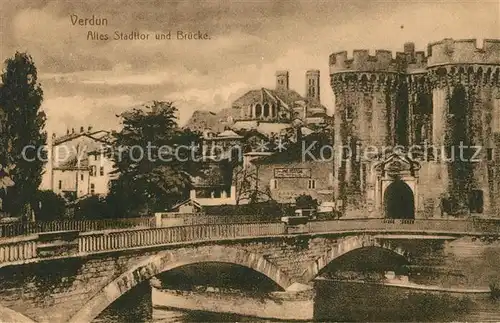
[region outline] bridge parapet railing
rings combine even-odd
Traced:
[[[81,232],[102,230],[111,229],[140,228],[148,228],[155,227],[155,221],[154,217],[142,217],[140,218],[106,219],[102,220],[75,220],[53,221],[45,221],[37,222],[0,224],[0,238],[20,236],[46,232],[72,230],[82,231]]]
[[[475,227],[473,222],[468,220],[415,219],[392,219],[371,218],[367,219],[346,219],[323,221],[316,221],[308,223],[310,233],[319,232],[351,231],[349,230],[364,231],[427,231],[454,232],[458,233],[469,232],[482,232]],[[499,226],[491,226],[487,232],[498,231]]]
[[[268,236],[272,236],[285,234],[285,225],[282,223],[254,223],[250,224],[230,224],[208,225],[198,225],[178,227],[169,227],[149,229],[120,231],[121,232],[95,233],[82,233],[79,238],[79,252],[83,253],[114,250],[157,245],[195,241],[199,241],[238,238]]]
[[[32,236],[30,237],[26,237],[10,239],[2,242],[0,245],[0,263],[20,261],[31,259],[37,257],[37,250],[38,236]]]
[[[82,232],[74,232],[74,238],[68,238],[67,247],[76,246],[75,250],[67,250],[72,254],[83,254],[152,246],[175,243],[244,238],[276,236],[289,234],[288,225],[281,222],[265,223],[229,224],[199,225],[155,228],[125,229],[118,231]],[[355,232],[406,232],[423,233],[427,232],[452,233],[488,233],[499,234],[500,221],[490,223],[476,222],[468,220],[432,220],[419,219],[412,221],[395,220],[388,223],[380,218],[367,219],[313,221],[304,225],[304,230],[298,233],[329,233],[350,231]],[[42,233],[32,236],[0,239],[0,263],[5,263],[31,259],[39,257],[50,257],[52,251],[47,249],[47,243],[42,241],[42,235],[48,236]],[[53,239],[59,239],[55,231]],[[62,235],[68,231],[63,231],[58,235]]]
[[[473,226],[475,231],[480,232],[485,232],[495,234],[500,234],[500,219],[488,219],[474,218],[471,222]]]

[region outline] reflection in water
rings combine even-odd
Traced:
[[[500,301],[491,301],[488,295],[432,293],[380,285],[360,284],[327,280],[315,281],[314,318],[319,321],[348,321],[355,322],[376,321],[380,322],[397,321],[496,321],[500,321]],[[117,300],[100,315],[94,322],[105,323],[148,322],[233,322],[237,321],[272,322],[268,320],[245,317],[237,315],[182,310],[166,308],[152,308],[151,295],[151,286],[145,281]],[[206,263],[186,266],[158,275],[164,287],[171,289],[188,290],[201,285],[247,290],[257,297],[263,292],[275,291],[279,286],[261,274],[244,267],[218,263]],[[349,263],[368,262],[361,268],[367,268],[369,263],[377,264],[373,251],[370,255],[362,253],[352,259],[344,258],[343,265],[336,263],[337,275],[340,268],[348,271],[356,268]],[[387,270],[383,261],[372,270],[379,271]],[[397,259],[391,259],[391,263],[397,268],[404,264]],[[381,253],[377,258],[388,259],[388,255]],[[336,277],[343,280],[349,277]]]
[[[451,321],[500,321],[500,304],[486,297],[470,296],[455,296],[418,292],[384,286],[333,282],[329,281],[316,281],[315,286],[316,291],[315,306],[315,320],[322,321],[344,321],[361,322],[372,321],[385,322],[432,321],[436,322]],[[187,311],[165,308],[152,308],[150,285],[142,284],[125,295],[114,303],[93,322],[106,323],[150,322],[158,323],[177,322],[272,322],[268,320],[244,317],[237,315],[191,311]]]
[[[272,322],[268,320],[264,320],[256,318],[246,317],[237,315],[218,313],[214,313],[199,311],[182,311],[174,309],[164,308],[154,308],[153,311],[153,317],[152,322],[157,323],[187,322]]]

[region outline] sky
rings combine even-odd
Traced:
[[[480,47],[484,38],[500,38],[500,0],[441,1],[435,0],[370,1],[366,0],[319,1],[307,0],[190,1],[48,0],[0,0],[0,57],[3,61],[18,51],[26,51],[31,54],[38,69],[38,79],[44,91],[43,109],[47,115],[47,131],[65,134],[66,129],[92,126],[96,129],[115,129],[118,125],[116,114],[153,100],[173,101],[179,110],[179,122],[184,123],[196,109],[216,111],[230,106],[231,102],[250,89],[275,86],[275,70],[286,70],[290,71],[290,87],[304,95],[305,89],[305,71],[318,68],[321,72],[321,101],[331,112],[334,108],[333,94],[329,85],[328,58],[331,53],[343,50],[369,49],[373,54],[376,48],[402,52],[404,42],[413,41],[417,50],[425,50],[428,43],[447,38],[476,38]],[[89,31],[109,34],[111,39],[116,31],[127,33],[134,31],[151,34],[149,41],[118,40],[94,41],[86,39]],[[210,40],[155,40],[153,34],[171,31],[174,39],[177,30],[208,33]],[[107,18],[108,26],[81,26],[72,24],[71,15],[76,15],[80,18]]]

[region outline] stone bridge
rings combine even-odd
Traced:
[[[321,273],[326,266],[334,261],[342,261],[343,256],[361,250],[384,249],[417,273],[430,269],[444,274],[439,280],[442,284],[466,286],[487,286],[494,281],[500,281],[500,247],[498,226],[463,220],[404,220],[358,219],[351,220],[317,221],[297,226],[275,223],[199,225],[131,230],[112,230],[93,232],[70,231],[41,233],[32,236],[18,237],[0,240],[0,316],[10,322],[90,322],[118,298],[135,286],[163,272],[191,264],[207,262],[223,262],[247,267],[268,277],[284,290],[295,282],[308,283]]]

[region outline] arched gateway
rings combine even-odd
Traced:
[[[415,203],[418,190],[418,171],[420,167],[419,163],[411,159],[401,152],[392,154],[384,160],[375,165],[376,180],[375,191],[377,210],[387,218],[396,219],[414,219],[416,211],[417,204]]]
[[[399,219],[415,219],[414,197],[412,189],[403,181],[399,179],[397,179],[389,185],[386,189],[384,195],[384,210],[386,218]]]

